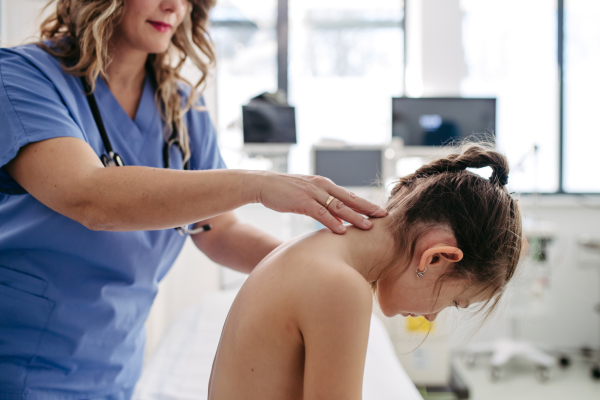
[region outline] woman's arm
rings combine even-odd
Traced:
[[[247,224],[241,223],[231,211],[213,218],[199,222],[197,226],[208,224],[212,226],[211,230],[199,233],[191,236],[196,246],[212,260],[220,264],[241,272],[250,273],[263,258],[283,242]]]
[[[364,369],[372,309],[372,295],[369,285],[362,276],[347,266],[341,269],[330,265],[323,265],[324,277],[319,276],[305,292],[299,315],[299,326],[303,336],[305,345],[304,390],[304,399],[309,400],[361,400]]]
[[[250,179],[243,171],[184,171],[132,166],[105,168],[91,147],[83,140],[67,137],[60,137],[30,144],[23,148],[7,166],[8,173],[29,193],[50,208],[81,223],[90,229],[122,231],[131,230],[148,230],[170,228],[192,222],[191,218],[197,217],[196,221],[217,215],[252,201],[252,194],[249,186],[244,184],[244,179]]]
[[[133,166],[104,168],[93,149],[83,140],[69,137],[59,137],[30,144],[22,148],[19,153],[6,167],[8,173],[28,192],[48,207],[94,230],[110,230],[114,231],[166,229],[210,218],[252,202],[260,202],[277,211],[302,213],[313,217],[335,232],[343,234],[338,217],[365,229],[369,228],[362,217],[350,208],[368,215],[383,216],[385,211],[320,177],[306,177],[235,170],[185,171]],[[340,199],[325,209],[323,205],[330,194]],[[349,207],[342,206],[343,200]]]

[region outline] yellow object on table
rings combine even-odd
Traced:
[[[412,317],[408,316],[410,317],[405,318],[406,322],[406,328],[407,332],[414,333],[433,333],[435,324],[429,321],[422,316],[416,317]]]

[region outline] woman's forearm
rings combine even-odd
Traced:
[[[129,230],[155,230],[175,227],[209,218],[257,200],[257,194],[260,188],[260,173],[230,170],[187,171],[135,166],[113,167],[105,168],[89,145],[80,139],[62,137],[29,144],[21,149],[17,157],[6,166],[8,173],[28,192],[48,207],[94,230],[124,231]]]
[[[95,171],[82,189],[87,193],[82,211],[85,225],[94,230],[124,231],[135,230],[155,230],[175,227],[210,218],[255,201],[256,174],[249,171],[232,170],[185,171],[132,166],[113,168],[102,168]]]

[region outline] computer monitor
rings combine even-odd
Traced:
[[[244,143],[296,143],[295,108],[288,106],[264,105],[258,106],[243,106],[242,109]]]
[[[403,138],[405,146],[441,146],[467,137],[484,138],[495,134],[496,98],[466,98],[438,97],[418,98],[400,97],[392,99],[392,136]]]
[[[378,187],[382,186],[381,180],[384,179],[383,148],[374,146],[358,146],[334,148],[320,147],[313,147],[312,162],[312,173],[318,175],[326,177],[330,179],[339,186],[348,187]]]

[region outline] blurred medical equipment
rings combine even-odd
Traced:
[[[296,133],[295,108],[288,105],[285,94],[281,91],[273,93],[263,93],[251,99],[248,105],[242,107],[242,120],[244,144],[242,151],[252,158],[265,158],[271,161],[272,165],[271,170],[278,172],[288,172],[288,158],[291,145],[297,143]]]
[[[581,236],[578,241],[579,249],[578,256],[580,265],[588,265],[600,267],[600,238],[594,238],[587,236]],[[600,347],[595,351],[596,355],[592,361],[591,372],[592,379],[600,380]],[[600,303],[596,303],[595,310],[600,316]],[[589,353],[592,355],[593,351]]]
[[[496,98],[430,97],[413,98],[407,97],[392,98],[392,137],[391,142],[396,150],[394,157],[396,165],[395,175],[399,177],[410,174],[423,165],[456,151],[455,145],[460,145],[462,140],[483,141],[493,145],[495,138],[496,116]]]
[[[402,138],[406,146],[442,146],[467,137],[471,137],[484,139],[492,137],[495,131],[496,121],[496,98],[427,97],[419,98],[400,97],[392,99],[392,136]]]
[[[287,102],[283,93],[279,91],[273,94],[269,93],[264,93],[251,99],[248,105],[242,107],[243,129],[244,143],[297,143],[296,135],[295,108],[290,106]]]
[[[389,194],[391,180],[395,175],[395,164],[398,151],[394,144],[386,145],[350,145],[340,141],[328,140],[323,140],[318,144],[311,147],[311,174],[327,177],[339,185],[351,190],[360,196],[379,205],[384,205]],[[320,229],[322,226],[314,226]]]
[[[401,138],[393,138],[390,143],[383,145],[356,145],[337,140],[323,140],[311,148],[311,168],[310,173],[327,177],[333,180],[336,184],[350,189],[378,204],[385,204],[393,183],[400,177],[412,173],[422,165],[449,154],[457,149],[450,146],[443,147],[405,146]]]
[[[442,387],[449,384],[451,375],[450,370],[450,355],[448,343],[449,332],[440,319],[431,323],[422,317],[408,317],[396,316],[390,321],[391,337],[396,347],[396,351],[399,359],[412,381],[419,386],[431,386]]]
[[[385,152],[386,146],[370,145],[350,145],[339,142],[323,142],[312,147],[311,156],[311,173],[329,178],[341,186],[348,187],[382,187],[384,179],[392,174],[393,165],[386,161]]]
[[[184,399],[206,399],[209,380],[213,361],[228,312],[238,290],[222,292],[217,292],[206,296],[203,302],[182,312],[171,325],[159,344],[157,349],[146,365],[139,380],[132,398],[136,400]],[[363,400],[394,400],[398,399],[419,400],[423,399],[395,356],[393,347],[382,323],[376,316],[372,316],[363,383]]]
[[[453,396],[452,398],[469,399],[469,389],[457,372],[451,365],[450,354],[448,342],[451,331],[443,314],[432,323],[421,317],[403,317],[399,315],[390,318],[384,317],[379,308],[375,307],[374,311],[382,320],[390,336],[397,356],[405,371],[415,385],[425,390],[428,395]]]
[[[525,257],[521,262],[513,282],[510,294],[511,310],[511,337],[500,339],[490,343],[482,343],[470,345],[465,355],[465,361],[468,367],[473,367],[478,356],[491,354],[489,377],[494,382],[502,377],[507,363],[514,358],[520,358],[533,362],[536,366],[536,378],[543,382],[550,378],[550,368],[557,366],[557,359],[532,343],[522,340],[521,327],[523,319],[531,315],[542,313],[542,300],[550,284],[550,275],[553,258],[550,253],[552,243],[556,236],[556,227],[551,223],[527,218],[523,219],[523,229],[526,240]]]

